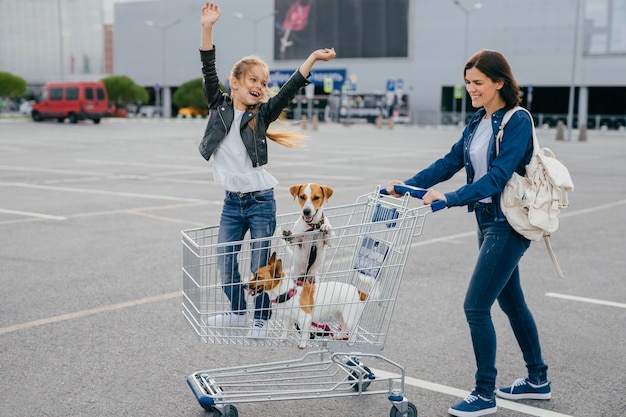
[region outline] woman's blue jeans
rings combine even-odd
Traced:
[[[542,383],[547,381],[547,367],[542,358],[538,332],[534,319],[526,303],[521,286],[518,263],[530,244],[529,240],[516,233],[506,221],[495,220],[493,204],[478,204],[475,207],[478,230],[479,255],[468,287],[464,304],[464,311],[469,325],[477,366],[475,391],[484,396],[490,398],[494,395],[496,375],[496,336],[490,312],[492,306],[496,300],[508,318],[514,334],[521,349],[528,372],[528,377],[532,383]]]
[[[250,253],[250,273],[267,264],[269,257],[269,248],[271,241],[260,239],[273,236],[276,226],[276,205],[273,189],[254,192],[242,193],[226,191],[224,203],[219,226],[218,243],[239,242],[232,245],[217,245],[218,265],[222,280],[223,289],[231,304],[231,311],[244,313],[247,308],[244,289],[239,269],[238,255],[241,250],[241,242],[249,229],[251,238]],[[254,318],[267,320],[271,315],[271,302],[267,294],[261,293],[255,300],[255,311]]]

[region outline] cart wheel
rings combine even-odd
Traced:
[[[348,379],[351,380],[358,381],[352,385],[353,390],[358,392],[359,390],[359,386],[358,382],[359,376],[359,372],[357,371],[353,371],[350,375]],[[368,379],[364,379],[362,383],[362,391],[364,391],[368,388],[371,383]],[[370,375],[371,371],[368,367],[364,366],[363,365],[363,369]]]
[[[214,413],[214,417],[220,417],[218,416],[227,417],[238,417],[238,411],[236,407],[232,405],[230,405],[225,407],[222,411],[215,409]]]
[[[203,409],[207,412],[214,412],[215,410],[215,408],[214,407],[210,405],[206,405],[200,404]]]
[[[413,403],[409,402],[407,404],[407,410],[403,413],[398,410],[395,406],[392,407],[390,411],[390,417],[416,417],[418,416],[418,412],[417,408]]]

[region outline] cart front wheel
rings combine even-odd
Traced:
[[[395,406],[392,407],[390,411],[390,417],[417,417],[418,415],[417,407],[412,403],[408,401],[407,406],[407,410],[403,413],[398,410]]]
[[[214,408],[214,417],[238,417],[238,411],[236,407],[232,405],[228,405],[221,410]]]
[[[200,404],[203,409],[207,412],[211,412],[215,411],[215,409],[214,407],[210,405]]]

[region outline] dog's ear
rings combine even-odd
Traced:
[[[324,185],[322,185],[321,188],[322,188],[324,192],[324,196],[327,201],[332,195],[334,191],[334,189],[328,186]]]
[[[273,252],[271,256],[270,257],[268,264],[274,264],[276,261],[276,256],[277,256],[276,252]]]
[[[299,195],[301,188],[305,185],[303,184],[295,184],[290,187],[290,193],[294,199]]]
[[[274,273],[274,278],[281,278],[283,274],[282,269],[282,259],[278,259],[275,264],[273,269]]]

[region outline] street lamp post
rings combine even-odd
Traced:
[[[166,31],[172,27],[180,23],[181,19],[177,19],[165,25],[158,25],[151,20],[146,21],[146,25],[157,28],[161,31],[161,60],[160,83],[158,88],[155,92],[156,106],[160,113],[160,117],[169,116],[169,112],[166,112],[165,101],[165,79],[166,57]],[[169,87],[168,92],[169,94]]]
[[[476,3],[469,9],[462,5],[459,0],[453,0],[453,3],[459,7],[463,11],[465,15],[465,25],[464,32],[465,30],[464,43],[464,56],[463,61],[468,60],[469,46],[469,18],[471,13],[481,8],[482,8],[482,3]],[[466,124],[466,99],[467,93],[466,91],[462,93],[461,114],[461,118],[462,124]]]
[[[63,28],[62,9],[62,5],[61,0],[58,0],[57,3],[59,37],[59,60],[60,65],[59,69],[60,73],[60,80],[64,80],[64,45]]]
[[[576,72],[578,57],[579,31],[580,19],[580,0],[576,0],[576,6],[574,28],[573,38],[574,38],[572,57],[572,62],[571,81],[569,91],[568,111],[567,118],[567,125],[568,131],[567,138],[568,142],[572,140],[573,120],[573,116],[575,96],[576,76]],[[579,124],[582,122],[580,119]]]
[[[272,17],[276,15],[276,10],[271,13],[257,18],[250,18],[246,17],[244,13],[240,12],[235,12],[234,15],[238,18],[242,19],[247,20],[253,23],[254,27],[254,31],[253,35],[254,39],[254,53],[259,55],[258,46],[258,23],[263,20],[267,18]]]

